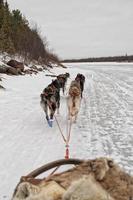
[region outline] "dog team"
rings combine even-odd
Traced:
[[[40,96],[41,98],[40,104],[44,111],[46,116],[46,119],[50,127],[52,127],[53,119],[56,109],[58,114],[59,113],[60,103],[60,90],[61,88],[64,95],[64,93],[66,88],[66,84],[68,79],[70,76],[69,72],[64,74],[61,74],[57,76],[57,78],[50,83],[43,91]],[[84,89],[85,77],[83,74],[78,73],[75,79],[71,82],[69,90],[67,99],[68,111],[68,119],[72,121],[72,122],[76,122],[76,121],[80,106],[82,95]]]

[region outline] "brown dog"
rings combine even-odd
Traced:
[[[76,122],[77,116],[80,108],[81,98],[81,94],[80,83],[77,81],[72,81],[69,89],[69,93],[67,101],[68,107],[68,114],[69,118],[72,122]]]

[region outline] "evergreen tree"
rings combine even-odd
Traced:
[[[3,0],[0,0],[0,6],[1,8],[4,4]]]
[[[13,54],[15,51],[14,45],[11,39],[11,31],[9,23],[7,18],[5,17],[3,21],[3,24],[0,30],[0,48],[1,52],[6,52],[10,54]]]
[[[4,7],[3,0],[0,0],[0,30],[3,23],[4,15]]]
[[[15,52],[14,46],[12,41],[11,38],[12,27],[11,26],[11,15],[9,9],[7,1],[4,5],[3,3],[2,12],[3,10],[1,17],[2,21],[0,29],[0,49],[2,52],[6,52],[12,54]]]
[[[46,62],[44,63],[48,63],[49,61],[53,62],[57,62],[58,61],[58,57],[52,53],[48,52],[46,46],[47,48],[47,42],[42,39],[40,35],[37,27],[31,29],[27,20],[21,13],[18,9],[16,10],[10,11],[8,3],[3,0],[0,0],[0,52],[6,52],[10,54],[18,53],[16,54],[21,55],[25,58],[27,58],[33,60],[40,60]]]

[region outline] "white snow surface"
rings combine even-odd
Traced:
[[[70,145],[70,157],[88,159],[103,156],[107,156],[112,158],[122,166],[125,170],[131,174],[133,174],[133,64],[111,64],[107,63],[101,64],[78,63],[74,64],[68,64],[68,69],[55,68],[51,71],[56,74],[68,71],[72,75],[67,84],[67,89],[77,73],[82,73],[86,76],[85,88],[77,123],[72,125]],[[45,87],[50,83],[52,78],[44,75],[50,72],[41,72],[41,74],[29,76],[10,76],[4,75],[3,85],[6,89],[5,91],[1,90],[0,93],[0,183],[0,200],[5,199],[11,199],[12,194],[21,176],[26,175],[33,170],[51,161],[64,158],[65,152],[65,146],[57,125],[55,120],[52,128],[48,127],[43,110],[40,106],[40,94]],[[67,108],[66,99],[67,95],[63,95],[61,91],[61,103],[60,114],[56,115],[64,134],[66,135],[68,122],[67,119]]]

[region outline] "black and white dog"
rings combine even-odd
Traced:
[[[67,80],[70,76],[70,74],[68,73],[64,73],[66,74],[60,74],[57,76],[57,80],[58,79],[60,83],[60,87],[62,88],[63,94],[64,94],[66,86]]]
[[[45,112],[47,121],[50,127],[52,127],[53,116],[54,116],[56,109],[58,114],[59,113],[60,101],[60,83],[58,79],[56,79],[52,81],[52,83],[47,86],[43,91],[40,96],[41,98],[40,104],[44,111]]]

